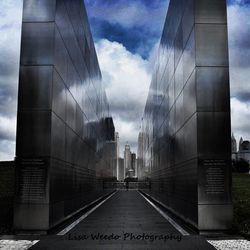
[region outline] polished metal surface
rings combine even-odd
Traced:
[[[158,53],[156,64],[143,117],[140,146],[143,150],[142,157],[144,178],[151,178],[151,189],[150,194],[162,202],[174,213],[201,231],[216,230],[229,230],[232,219],[231,190],[230,138],[230,108],[229,79],[226,0],[171,0]]]
[[[220,67],[201,67],[196,70],[197,92],[200,95],[197,95],[197,107],[198,111],[202,111],[227,112],[230,104],[230,99],[228,98],[229,94],[229,84],[228,86],[229,79],[229,75],[228,68]]]
[[[30,0],[27,0],[23,1],[23,21],[26,22],[45,22],[54,21],[55,17],[56,5],[57,0],[35,0],[37,1]]]
[[[35,112],[31,111],[23,111],[18,113],[17,140],[17,155],[24,157],[32,157],[38,155],[42,157],[46,157],[46,156],[50,155],[50,146],[51,128],[50,130],[51,124],[51,115],[49,111],[39,111]]]
[[[21,65],[53,65],[54,38],[55,23],[45,22],[37,23],[33,22],[23,22],[22,29],[21,57]]]
[[[217,67],[221,66],[228,67],[228,57],[227,34],[227,25],[223,24],[218,25],[216,24],[196,24],[196,30],[195,34],[196,38],[196,66],[210,66]]]
[[[101,79],[101,75],[84,5],[82,0],[24,0],[20,68],[17,132],[17,146],[16,150],[17,174],[16,193],[14,217],[14,226],[16,230],[47,230],[57,224],[83,206],[103,194],[102,184],[96,178],[96,166],[101,160],[96,154],[103,150],[108,132],[104,124],[105,117],[109,117],[109,107],[104,87]],[[104,169],[107,165],[107,161],[102,161]]]
[[[53,70],[53,66],[46,66],[40,65],[42,66],[20,66],[20,81],[23,83],[19,87],[19,95],[23,97],[19,101],[19,109],[24,110],[30,110],[30,106],[34,110],[49,110],[51,106],[52,94]]]
[[[227,22],[227,14],[226,10],[227,6],[227,2],[223,0],[209,0],[211,1],[203,0],[196,0],[195,17],[196,23],[207,23],[226,24]]]

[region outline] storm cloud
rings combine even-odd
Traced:
[[[250,5],[244,5],[243,7],[241,3],[237,4],[237,3],[228,7],[228,17],[229,37],[229,47],[230,63],[231,91],[231,96],[236,98],[243,102],[250,101],[250,64],[250,14]]]
[[[231,107],[232,131],[238,141],[242,137],[249,140],[250,138],[250,122],[249,124],[250,116],[250,38],[250,1],[238,0],[236,1],[230,1],[228,8],[228,23],[229,45],[230,73],[231,101]]]
[[[22,0],[6,0],[0,2],[0,160],[13,160],[15,153],[16,122],[17,102],[18,78],[19,66],[20,44],[21,23],[22,9]]]

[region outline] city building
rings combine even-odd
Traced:
[[[243,142],[243,138],[241,137],[239,141],[239,150],[240,148],[240,147]]]
[[[232,156],[232,160],[237,160],[237,144],[236,140],[234,136],[234,134],[232,134],[231,141],[231,148]]]
[[[244,140],[241,138],[243,140],[240,140],[239,149],[237,156],[238,160],[240,159],[244,159],[245,160],[249,163],[250,163],[250,142],[248,140]]]
[[[127,143],[125,146],[124,155],[124,174],[125,178],[128,177],[129,177],[129,171],[131,168],[131,154],[130,147]]]
[[[233,134],[232,133],[231,142],[232,160],[237,161],[241,159],[245,160],[250,163],[250,142],[247,140],[243,140],[242,136],[239,141],[239,147],[237,151],[237,142]]]

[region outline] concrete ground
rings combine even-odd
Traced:
[[[41,250],[62,250],[79,249],[83,250],[94,249],[108,250],[117,249],[127,249],[134,250],[145,249],[153,250],[168,249],[177,250],[193,250],[198,249],[207,250],[220,249],[218,250],[237,249],[241,250],[250,249],[249,241],[238,241],[232,242],[232,247],[225,241],[207,241],[204,237],[195,235],[184,236],[164,218],[136,191],[131,190],[129,191],[119,191],[99,207],[92,213],[67,233],[61,236],[54,235],[43,237],[38,241],[8,241],[0,240],[0,249],[20,249]],[[239,242],[241,248],[236,248]],[[15,248],[15,244],[19,246]]]

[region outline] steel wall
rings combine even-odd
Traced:
[[[173,212],[200,231],[223,230],[230,228],[232,217],[231,192],[230,135],[230,106],[228,53],[226,0],[171,0],[169,7],[153,76],[145,109],[142,127],[143,127],[144,171],[149,173],[152,183],[151,195],[162,202]]]
[[[17,166],[14,223],[15,230],[47,230],[62,221],[83,206],[103,194],[102,185],[98,186],[95,174],[96,151],[101,150],[106,137],[103,125],[105,118],[109,116],[109,107],[103,85],[101,81],[101,75],[83,1],[79,0],[70,1],[66,0],[24,0],[21,49],[19,89],[18,107],[16,160]]]

